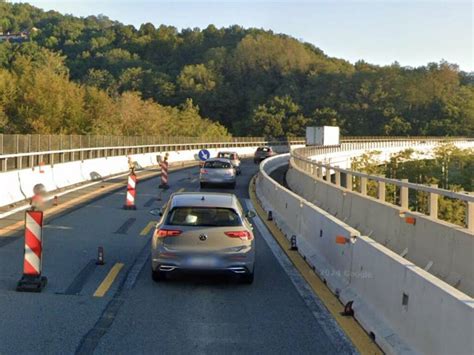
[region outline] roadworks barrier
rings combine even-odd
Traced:
[[[127,189],[126,196],[126,200],[123,208],[129,210],[136,210],[136,206],[135,202],[136,196],[136,189],[138,181],[137,177],[134,172],[131,172],[129,176],[128,175]]]
[[[341,221],[321,208],[297,195],[279,184],[270,177],[271,172],[289,163],[289,154],[267,159],[261,164],[259,174],[256,180],[256,191],[258,199],[266,211],[272,211],[274,221],[288,239],[296,235],[299,252],[331,290],[341,301],[341,312],[344,305],[353,300],[354,317],[375,340],[385,353],[392,354],[474,354],[474,300],[456,289],[448,285],[419,267]]]
[[[42,260],[43,242],[42,238],[43,224],[43,212],[38,210],[29,210],[25,212],[25,238],[24,251],[23,274],[17,286],[17,291],[22,292],[41,292],[46,285],[47,281],[46,277],[42,276]]]

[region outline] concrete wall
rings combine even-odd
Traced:
[[[268,174],[275,169],[288,163],[289,154],[270,159],[262,163],[257,183],[257,195],[266,210],[272,210],[276,223],[289,237],[293,234],[297,235],[299,251],[314,268],[321,278],[325,280],[332,291],[339,296],[342,302],[354,301],[355,317],[367,331],[373,333],[377,342],[385,352],[395,354],[423,353],[428,354],[474,354],[474,300],[466,295],[431,275],[408,260],[403,258],[369,237],[361,236],[359,232],[309,201],[286,189],[271,179]],[[321,192],[327,202],[333,197],[332,203],[343,211],[352,207],[345,205],[343,194],[329,194],[323,185]],[[304,187],[304,193],[315,191],[317,183],[308,184],[300,179],[297,184]],[[334,235],[344,235],[352,241],[343,245],[334,243]],[[367,210],[359,206],[353,218],[367,219]],[[296,175],[288,177],[291,181]]]
[[[429,267],[429,272],[469,295],[474,295],[474,234],[466,229],[449,223],[438,220],[417,212],[406,212],[400,207],[329,183],[306,172],[292,164],[287,174],[287,181],[290,188],[296,193],[346,222],[366,235],[370,235],[373,239],[422,268]],[[405,223],[405,216],[412,216],[416,218],[416,225]]]
[[[128,171],[128,156],[114,156],[114,157],[91,159],[51,165],[0,173],[0,207],[6,206],[20,202],[33,196],[33,187],[37,184],[43,184],[48,192],[54,191],[67,188],[83,182],[99,180],[111,176]],[[198,155],[199,149],[192,150],[166,152],[169,154],[169,161],[171,165],[186,162],[199,160]],[[149,168],[157,165],[157,157],[160,153],[147,153],[129,156],[135,161],[140,168]],[[216,156],[219,150],[232,150],[237,152],[242,156],[251,156],[258,146],[252,147],[241,147],[220,149],[214,148],[209,150],[212,156]],[[278,152],[288,152],[288,146],[274,146],[274,150]]]

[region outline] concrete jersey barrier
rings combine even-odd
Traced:
[[[298,250],[315,269],[317,273],[343,302],[354,301],[355,317],[368,333],[372,333],[376,341],[387,354],[457,354],[461,355],[474,353],[473,337],[474,315],[474,301],[466,295],[431,275],[427,272],[368,237],[364,236],[330,214],[275,182],[268,174],[274,170],[288,163],[289,155],[267,159],[261,165],[256,187],[257,195],[266,210],[271,210],[275,221],[288,237],[294,234],[298,237]],[[329,238],[335,234],[349,238],[350,243],[338,245]],[[368,212],[361,209],[359,214],[360,218]],[[310,191],[314,189],[314,184],[305,188]],[[337,203],[342,203],[341,197]]]
[[[197,162],[199,149],[190,149],[161,152],[157,152],[128,155],[95,158],[55,164],[0,173],[0,183],[7,188],[0,191],[0,207],[6,206],[20,202],[33,197],[33,187],[37,184],[43,184],[48,192],[53,192],[59,189],[66,189],[72,186],[89,181],[97,181],[118,174],[127,172],[129,168],[128,162],[129,158],[135,163],[138,169],[147,168],[158,166],[158,157],[167,154],[171,166],[187,162]],[[210,148],[211,156],[216,156],[219,151],[226,150],[236,151],[241,157],[252,156],[258,146],[237,146],[239,147],[215,148]],[[288,151],[288,146],[274,146],[274,150],[278,152]]]

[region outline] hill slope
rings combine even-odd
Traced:
[[[118,97],[129,90],[138,93],[144,99],[150,99],[162,105],[173,106],[184,105],[190,99],[198,105],[202,115],[222,124],[235,135],[302,135],[305,125],[339,124],[344,133],[354,135],[474,135],[474,89],[472,77],[458,71],[457,66],[447,63],[431,63],[421,68],[404,68],[396,65],[382,67],[360,62],[353,65],[343,60],[329,57],[312,45],[300,42],[291,37],[257,29],[246,29],[236,26],[219,29],[212,25],[203,30],[193,29],[178,30],[172,27],[144,24],[138,30],[102,16],[81,18],[43,11],[26,4],[0,4],[0,31],[17,31],[34,27],[38,30],[31,34],[31,40],[40,46],[63,55],[72,81],[104,90],[112,97]],[[0,58],[6,57],[2,53],[16,51],[15,46],[3,44],[0,49]],[[6,67],[5,60],[0,59],[0,65]]]

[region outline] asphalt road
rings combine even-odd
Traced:
[[[52,220],[44,229],[43,273],[49,280],[47,287],[41,294],[22,294],[14,291],[22,270],[23,238],[0,239],[0,354],[37,353],[59,354],[82,353],[167,353],[171,354],[190,353],[249,353],[308,354],[354,352],[353,347],[331,317],[288,262],[270,241],[268,233],[261,222],[257,220],[255,230],[257,254],[255,280],[252,285],[243,285],[229,278],[217,277],[181,277],[162,283],[156,283],[151,280],[148,244],[151,236],[150,222],[157,219],[147,212],[163,204],[171,192],[180,190],[196,192],[199,188],[197,167],[170,173],[171,187],[158,202],[158,178],[138,183],[137,211],[122,210],[126,191],[110,194]],[[251,177],[257,170],[257,166],[245,161],[235,192],[245,206],[249,205],[247,188]],[[102,298],[94,296],[113,268],[119,272]],[[105,249],[105,266],[98,266],[94,263],[99,245]],[[216,191],[230,191],[219,189],[205,189]]]

